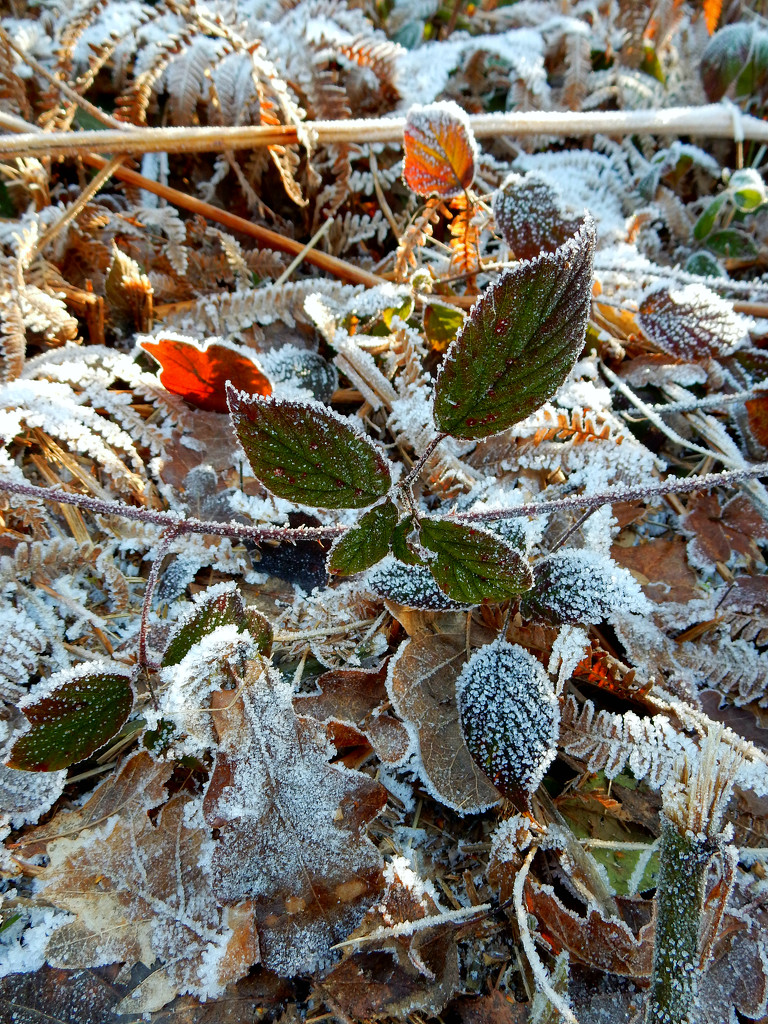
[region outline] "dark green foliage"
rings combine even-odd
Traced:
[[[372,504],[389,491],[391,483],[388,463],[382,451],[369,439],[357,431],[339,415],[317,403],[252,398],[228,386],[228,401],[233,422],[254,474],[274,494],[285,499],[314,507],[335,508],[362,508]]]
[[[494,194],[493,209],[497,225],[516,259],[531,260],[542,252],[553,252],[578,230],[581,221],[563,216],[557,194],[548,183],[532,174],[524,176],[512,174],[502,184],[498,191]]]
[[[269,655],[272,642],[272,627],[266,618],[253,608],[246,608],[238,591],[232,586],[226,584],[211,589],[203,594],[190,614],[177,624],[168,643],[162,662],[163,668],[179,664],[196,643],[222,625],[235,624],[240,632],[249,632],[262,654]]]
[[[388,500],[363,515],[356,526],[352,528],[335,543],[328,556],[327,565],[329,573],[346,576],[361,572],[380,561],[388,552],[393,532],[397,524],[398,513],[394,504]]]
[[[489,601],[500,602],[511,598],[530,588],[534,579],[529,565],[516,549],[491,531],[442,519],[423,519],[420,524],[420,535],[423,546],[436,557],[430,561],[429,566],[441,590],[454,600],[463,604],[474,605]]]
[[[129,716],[133,705],[133,691],[127,674],[106,672],[103,667],[88,668],[60,674],[71,677],[59,686],[54,687],[48,695],[22,708],[32,728],[15,742],[7,763],[9,767],[30,771],[57,771],[90,756],[118,732]]]
[[[591,218],[587,218],[575,235],[553,253],[545,253],[506,272],[477,300],[457,337],[448,350],[435,386],[434,419],[439,430],[459,438],[476,439],[496,434],[530,415],[560,388],[583,348],[590,306],[595,232]]]

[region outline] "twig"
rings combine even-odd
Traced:
[[[527,920],[527,913],[523,901],[524,885],[537,848],[533,847],[529,852],[521,868],[516,875],[513,888],[513,899],[522,945],[532,971],[543,992],[568,1024],[578,1024],[577,1019],[562,996],[553,989],[547,972],[536,951]]]
[[[217,152],[299,144],[299,128],[293,126],[191,127],[144,128],[48,133],[26,133],[16,139],[0,139],[0,156],[70,156],[78,153]],[[733,119],[727,105],[707,105],[648,110],[580,112],[564,111],[534,111],[518,113],[473,115],[469,119],[476,138],[545,134],[574,137],[601,134],[627,136],[640,133],[662,136],[686,135],[715,138],[733,138]],[[406,118],[401,117],[302,122],[301,131],[310,133],[318,145],[371,143],[375,142],[402,143]],[[741,119],[744,138],[764,142],[768,141],[768,123],[745,114]]]
[[[121,502],[106,501],[90,496],[25,484],[0,478],[0,491],[82,508],[100,515],[115,516],[159,526],[166,529],[175,529],[182,534],[199,534],[252,540],[258,543],[272,540],[276,541],[317,540],[337,537],[346,531],[345,526],[311,527],[269,527],[249,526],[235,522],[225,523],[199,520],[193,517],[185,518],[176,513],[127,505]]]
[[[164,184],[148,178],[129,168],[121,166],[114,171],[114,176],[123,182],[157,195],[173,205],[222,225],[230,230],[254,238],[265,247],[297,257],[306,248],[303,244]],[[305,261],[333,276],[350,283],[375,287],[386,283],[385,279],[343,260],[325,253],[314,250],[305,254]],[[0,125],[12,131],[30,129],[34,138],[45,135],[18,117],[0,113]],[[82,158],[84,163],[99,169],[105,168],[109,162],[104,158],[94,154],[85,153]],[[79,136],[87,133],[72,133]],[[95,132],[97,136],[105,132]],[[0,146],[4,138],[0,136]]]
[[[315,540],[338,537],[350,528],[344,525],[317,527],[269,527],[249,526],[235,522],[223,523],[182,517],[179,513],[172,513],[126,505],[120,502],[105,501],[89,496],[26,484],[0,478],[0,491],[86,509],[102,515],[112,515],[178,530],[182,534],[199,534],[252,540],[258,543],[269,540],[292,542],[300,539]],[[768,463],[759,463],[739,469],[682,479],[675,478],[655,484],[611,489],[592,495],[577,494],[565,498],[474,512],[454,513],[452,519],[458,522],[488,522],[525,517],[534,517],[564,510],[596,509],[606,504],[643,500],[675,493],[688,493],[702,491],[768,475]]]
[[[530,516],[537,516],[565,510],[596,508],[606,504],[642,500],[674,493],[688,493],[707,490],[720,486],[728,486],[746,479],[768,476],[768,463],[761,463],[740,469],[682,479],[674,478],[657,484],[613,489],[593,495],[575,495],[559,499],[514,506],[508,508],[455,514],[454,519],[461,522],[485,522]]]
[[[83,190],[74,202],[66,209],[64,213],[45,233],[38,241],[34,250],[35,255],[41,253],[45,248],[81,211],[90,200],[118,170],[125,158],[121,156],[111,158],[94,177]]]

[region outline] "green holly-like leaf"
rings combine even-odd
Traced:
[[[327,560],[328,573],[346,576],[354,575],[374,565],[387,555],[393,532],[397,524],[398,513],[394,504],[389,499],[362,516],[358,523],[333,544]]]
[[[8,767],[29,771],[57,771],[90,756],[116,734],[127,720],[133,705],[133,693],[128,673],[120,671],[117,665],[108,667],[88,665],[58,673],[45,685],[45,694],[37,697],[32,693],[27,704],[20,707],[31,725],[30,730],[19,737],[11,749]]]
[[[196,597],[194,607],[177,623],[169,641],[161,665],[165,667],[179,664],[196,643],[222,625],[235,624],[240,632],[249,632],[262,654],[269,654],[272,642],[272,628],[267,619],[253,608],[246,608],[234,583],[223,583],[210,588]]]
[[[327,508],[364,508],[387,494],[391,485],[389,465],[381,449],[351,426],[347,420],[318,403],[255,398],[240,392],[228,383],[227,392],[229,408],[236,431],[255,476],[276,496],[305,505]]]
[[[547,768],[555,756],[560,719],[558,702],[548,676],[537,660],[524,647],[498,639],[475,653],[463,668],[456,682],[457,699],[463,736],[473,759],[501,793],[526,807],[531,795],[539,786]]]
[[[435,556],[428,566],[442,591],[454,600],[463,604],[473,605],[489,601],[500,602],[516,596],[530,588],[533,582],[531,567],[515,548],[497,535],[483,528],[474,527],[442,519],[422,519],[419,525],[422,545]]]
[[[587,217],[576,234],[553,252],[547,252],[504,273],[475,303],[462,329],[449,348],[435,384],[434,419],[439,430],[459,438],[476,439],[495,434],[524,419],[555,394],[562,385],[584,345],[590,305],[595,231],[591,218]]]

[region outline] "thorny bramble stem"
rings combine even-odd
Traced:
[[[348,530],[344,525],[316,527],[272,527],[250,526],[234,522],[224,523],[182,517],[178,514],[131,506],[118,502],[111,502],[89,496],[0,479],[0,492],[11,493],[86,509],[102,515],[113,515],[177,530],[181,534],[200,534],[253,540],[258,543],[267,540],[293,542],[299,539],[312,540],[338,537]],[[579,495],[499,509],[454,514],[457,522],[488,522],[530,516],[542,515],[563,510],[596,509],[606,504],[647,499],[668,494],[704,491],[720,486],[728,486],[740,481],[768,475],[768,463],[761,463],[739,469],[681,479],[676,478],[653,485],[612,489],[593,495]]]
[[[688,493],[708,490],[718,486],[728,486],[739,481],[768,475],[768,463],[760,463],[740,469],[680,479],[676,478],[657,484],[613,489],[593,495],[575,495],[559,499],[514,506],[508,508],[455,514],[455,520],[462,522],[487,522],[527,516],[535,516],[563,510],[596,509],[605,504],[641,500],[673,493]]]
[[[402,482],[400,486],[404,489],[410,490],[424,467],[427,461],[436,448],[448,434],[442,433],[433,439],[418,458],[407,475]]]

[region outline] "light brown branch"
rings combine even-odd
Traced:
[[[731,138],[742,135],[744,139],[768,142],[768,123],[749,115],[742,115],[725,105],[712,105],[632,111],[606,111],[588,112],[554,111],[475,115],[469,118],[475,137],[480,138],[543,134],[575,137],[599,134],[625,136],[636,134]],[[213,152],[253,149],[268,146],[298,144],[298,130],[292,126],[175,127],[45,133],[29,132],[14,138],[0,138],[0,156],[70,156],[78,153]],[[405,117],[305,122],[301,128],[312,133],[318,145],[371,143],[376,142],[402,143]]]

